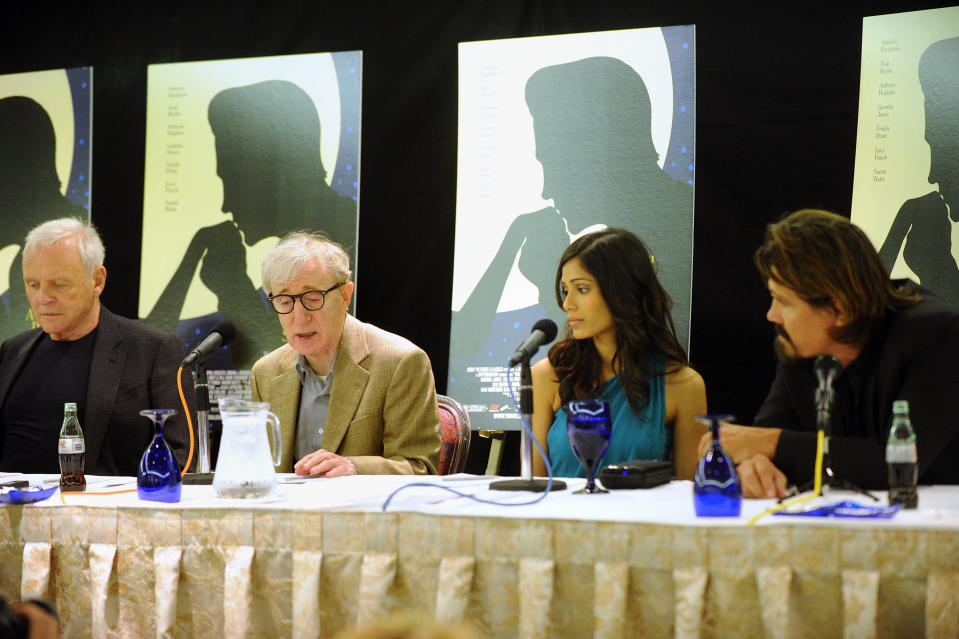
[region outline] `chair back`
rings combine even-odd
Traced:
[[[441,444],[438,474],[445,475],[462,472],[465,467],[468,454],[471,435],[471,425],[469,416],[462,404],[453,398],[438,394],[437,399],[441,433]]]

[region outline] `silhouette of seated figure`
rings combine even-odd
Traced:
[[[175,330],[190,283],[200,264],[200,279],[217,297],[219,314],[236,325],[236,336],[230,347],[234,367],[248,370],[259,357],[283,344],[283,337],[272,311],[247,275],[245,248],[269,237],[280,237],[295,229],[320,229],[347,248],[355,244],[357,219],[355,202],[334,192],[325,182],[326,172],[320,156],[320,121],[313,101],[303,89],[288,81],[274,80],[222,90],[209,103],[208,118],[215,138],[218,175],[223,185],[222,211],[233,219],[197,231],[171,280],[146,319],[149,323],[171,332]]]
[[[28,231],[45,221],[71,215],[86,220],[88,215],[84,208],[76,205],[61,194],[56,165],[56,140],[53,125],[49,116],[42,106],[28,97],[14,96],[0,99],[0,211],[3,215],[3,223],[0,227],[0,248],[15,245],[21,246],[11,264],[9,274],[9,287],[3,299],[4,307],[0,309],[0,340],[35,327],[24,290],[22,270],[22,244]]]
[[[556,302],[554,283],[556,264],[573,235],[595,224],[625,228],[644,239],[655,257],[661,282],[688,315],[688,291],[690,287],[692,226],[692,188],[674,180],[661,170],[652,138],[650,97],[640,75],[622,60],[608,57],[595,57],[539,69],[528,79],[525,90],[526,102],[533,119],[536,156],[543,169],[543,199],[553,199],[554,206],[517,216],[512,222],[499,249],[461,310],[453,315],[455,341],[451,342],[451,356],[462,357],[479,352],[487,339],[506,280],[517,258],[519,272],[537,288],[539,306],[561,327],[566,319]]]
[[[919,197],[907,200],[900,208],[879,251],[881,258],[890,272],[894,267],[901,248],[904,261],[925,287],[937,293],[955,305],[959,305],[959,273],[951,240],[952,223],[959,222],[959,132],[959,36],[938,41],[929,46],[920,58],[918,74],[924,96],[925,116],[925,138],[930,150],[929,183],[939,188]]]

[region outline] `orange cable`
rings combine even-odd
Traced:
[[[188,429],[190,437],[190,444],[187,462],[181,472],[181,478],[185,475],[192,460],[194,448],[194,434],[191,416],[185,397],[182,386],[182,374],[183,368],[182,365],[178,368],[177,375],[177,385],[180,397],[188,423]],[[114,491],[97,492],[79,491],[60,491],[61,502],[65,505],[64,494],[79,495],[109,495],[136,492],[137,488]]]
[[[80,491],[60,491],[61,503],[66,504],[64,497],[65,494],[76,495],[109,495],[136,492],[137,488],[127,489],[115,491],[94,492]]]
[[[190,442],[188,458],[186,463],[181,471],[181,478],[186,474],[192,461],[194,449],[194,431],[192,423],[191,414],[184,395],[182,384],[182,375],[183,367],[181,363],[178,369],[177,374],[177,385],[181,401],[188,423],[189,440]]]

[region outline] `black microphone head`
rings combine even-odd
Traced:
[[[232,322],[225,320],[218,322],[212,329],[210,333],[218,333],[221,335],[222,343],[221,345],[226,345],[230,343],[235,336],[235,327]]]
[[[543,344],[548,343],[554,340],[558,332],[557,325],[551,320],[545,318],[536,322],[532,328],[530,336],[521,344],[517,350],[509,360],[509,366],[512,367],[521,362],[529,360]]]
[[[536,322],[530,332],[538,330],[544,333],[546,343],[552,342],[557,337],[558,329],[556,323],[548,318],[544,318]]]
[[[841,364],[837,358],[830,354],[824,354],[817,357],[814,361],[814,366],[815,370],[820,371],[827,372],[831,370],[841,370]]]
[[[819,387],[815,390],[815,401],[817,412],[817,428],[827,436],[831,434],[830,420],[834,393],[833,384],[842,371],[841,363],[835,356],[828,354],[818,356],[814,361],[813,365]]]
[[[813,367],[818,379],[821,384],[824,380],[828,380],[830,384],[832,379],[839,374],[842,370],[841,364],[837,358],[830,354],[825,354],[817,357],[814,361]]]

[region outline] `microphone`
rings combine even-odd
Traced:
[[[527,361],[535,354],[539,347],[554,340],[557,334],[558,330],[556,323],[549,319],[544,318],[536,322],[533,327],[530,335],[517,349],[509,361],[509,367],[513,367],[522,362]]]
[[[818,387],[816,391],[816,404],[820,420],[828,420],[833,402],[833,386],[835,379],[842,373],[842,367],[839,361],[834,355],[819,355],[815,360],[813,366],[818,382]]]
[[[184,367],[194,363],[203,364],[219,347],[229,344],[235,335],[235,327],[230,321],[221,321],[215,325],[208,336],[182,360],[181,366]]]

